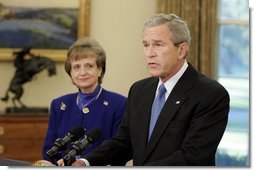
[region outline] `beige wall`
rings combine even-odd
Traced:
[[[148,0],[91,0],[90,32],[90,36],[98,40],[105,48],[107,55],[107,63],[106,74],[103,83],[103,88],[110,90],[126,95],[132,83],[149,75],[146,68],[144,61],[142,47],[142,29],[144,21],[150,16],[154,14],[156,6],[154,0],[146,1]],[[22,97],[22,101],[29,106],[49,107],[50,101],[54,98],[64,94],[77,91],[76,87],[72,84],[70,79],[65,72],[63,67],[63,63],[57,63],[57,76],[49,77],[48,78],[46,70],[37,75],[31,82],[24,85],[24,94]],[[0,62],[0,97],[3,97],[11,79],[13,76],[15,69],[11,62]],[[6,107],[12,105],[11,100],[7,103],[0,101],[0,113],[3,113]]]

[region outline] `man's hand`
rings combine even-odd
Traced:
[[[61,159],[57,161],[58,166],[64,166],[64,163],[63,159]]]
[[[72,166],[78,166],[76,167],[81,166],[86,166],[85,162],[81,160],[76,160],[73,164],[72,162]],[[58,166],[65,166],[64,163],[63,159],[61,159],[57,161]]]
[[[73,164],[72,162],[72,166],[86,166],[85,162],[81,160],[76,160]]]

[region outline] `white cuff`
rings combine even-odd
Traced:
[[[84,162],[86,166],[90,166],[90,163],[88,162],[89,161],[84,158],[80,158],[79,160],[82,160]]]

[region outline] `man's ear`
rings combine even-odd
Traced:
[[[180,59],[186,58],[185,57],[189,49],[189,45],[186,43],[188,42],[184,42],[180,44],[178,48],[178,55]]]

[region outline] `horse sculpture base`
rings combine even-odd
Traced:
[[[49,113],[49,112],[48,108],[44,107],[46,108],[40,107],[27,107],[19,108],[11,107],[7,107],[6,110],[7,115],[9,113],[27,113],[25,114],[34,113],[32,114],[37,113]]]

